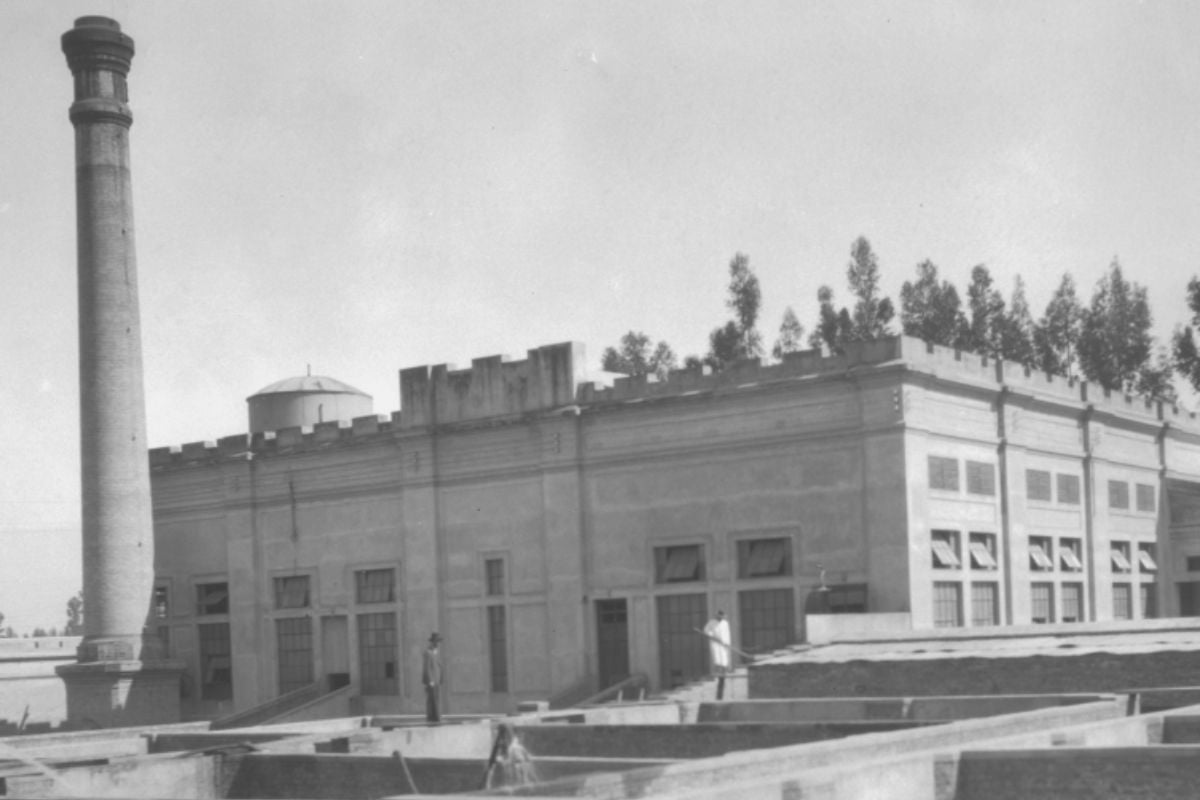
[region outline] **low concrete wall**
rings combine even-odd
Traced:
[[[57,772],[55,782],[44,776],[7,778],[6,796],[19,797],[155,798],[188,798],[196,800],[215,800],[223,796],[218,791],[218,766],[215,759],[206,757],[180,758],[168,756],[156,758],[142,758],[105,764],[64,768]]]
[[[1134,686],[1191,686],[1200,674],[1200,651],[1162,651],[1120,654],[1108,653],[1088,653],[1076,656],[977,657],[897,660],[857,660],[842,662],[800,662],[754,665],[749,668],[751,699],[795,697],[891,697],[945,695],[1112,693]]]
[[[1168,715],[1163,717],[1162,743],[1167,744],[1195,744],[1200,745],[1200,716],[1190,715]]]
[[[520,727],[516,730],[526,749],[535,756],[604,756],[612,758],[640,758],[687,759],[706,758],[744,750],[772,748],[809,742],[816,742],[887,731],[906,730],[923,724],[917,722],[897,720],[877,720],[822,723],[725,723],[663,726],[645,725],[628,726],[546,725]]]
[[[700,704],[697,716],[697,722],[817,722],[879,720],[938,721],[967,719],[1016,713],[1036,709],[1073,705],[1111,698],[1093,694],[1078,695],[1010,695],[902,698],[837,698],[760,700]]]
[[[536,790],[512,790],[511,794],[572,797],[629,798],[654,794],[709,792],[741,785],[788,787],[800,775],[816,770],[830,770],[829,774],[862,772],[867,764],[879,764],[881,768],[926,771],[931,787],[935,774],[934,758],[998,738],[1123,718],[1124,702],[1112,701],[1097,702],[959,722],[951,725],[930,726],[914,730],[869,734],[848,739],[734,753],[719,759],[680,763],[661,768],[637,770],[619,775],[599,775],[542,786]],[[913,759],[924,766],[910,767],[902,763]]]
[[[486,761],[490,754],[494,737],[494,729],[491,723],[401,728],[389,730],[367,729],[350,737],[350,752],[355,754],[389,756],[394,752],[399,752],[407,758],[459,758]]]
[[[886,638],[899,633],[912,631],[911,614],[904,612],[894,613],[841,614],[810,614],[805,616],[805,640],[811,644],[821,644],[842,640],[858,641],[876,638]]]
[[[1194,799],[1200,786],[1200,747],[1181,746],[1168,748],[1059,748],[1051,750],[983,752],[964,752],[961,756],[954,800],[1028,800],[1078,798],[1144,797],[1159,800]]]

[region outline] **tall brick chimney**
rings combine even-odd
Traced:
[[[158,637],[145,635],[154,586],[154,548],[144,403],[129,148],[130,113],[126,80],[134,52],[133,40],[121,32],[117,21],[90,15],[76,20],[74,28],[62,36],[62,47],[74,78],[74,102],[68,112],[75,131],[81,421],[84,636],[78,650],[78,663],[58,669],[67,686],[69,723],[104,726],[176,721],[179,717],[179,676],[183,665],[167,661]]]

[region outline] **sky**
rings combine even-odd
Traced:
[[[73,133],[67,117],[72,85],[58,39],[78,15],[111,15],[137,43],[129,80],[133,182],[149,442],[162,447],[245,432],[247,397],[271,382],[312,369],[371,393],[377,413],[398,410],[400,368],[510,354],[565,340],[582,341],[595,368],[603,350],[632,328],[669,343],[680,356],[705,353],[708,333],[726,320],[727,263],[745,252],[764,292],[759,326],[769,346],[788,305],[811,330],[822,283],[846,303],[845,269],[853,239],[866,235],[880,259],[883,290],[894,299],[926,258],[962,290],[974,265],[984,262],[1007,297],[1020,274],[1036,317],[1068,270],[1086,301],[1114,257],[1148,292],[1160,342],[1186,320],[1185,283],[1200,270],[1200,5],[1190,2],[838,2],[440,2],[261,0],[182,2],[6,0],[0,4],[0,143],[0,320],[0,441],[0,611],[18,632],[64,624],[66,600],[81,587]]]

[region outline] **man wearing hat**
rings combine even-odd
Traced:
[[[433,632],[430,637],[428,645],[423,655],[423,661],[422,678],[426,694],[426,714],[427,722],[434,723],[440,722],[439,705],[439,694],[442,681],[442,667],[439,649],[441,638],[437,632]]]

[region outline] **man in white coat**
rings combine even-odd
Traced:
[[[716,700],[723,700],[725,677],[732,667],[730,626],[722,610],[718,610],[713,618],[705,625],[704,632],[708,639],[713,670],[717,677],[717,687]]]

